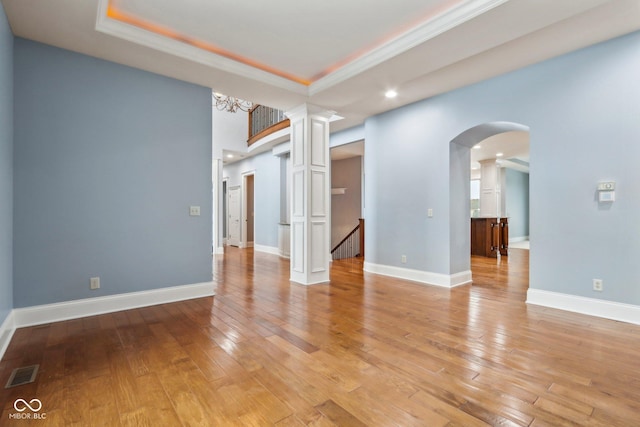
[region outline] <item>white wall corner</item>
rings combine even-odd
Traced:
[[[443,287],[450,288],[471,283],[472,279],[472,275],[471,271],[466,271],[450,275],[424,271],[370,263],[365,261],[364,264],[364,271],[396,278],[413,281],[418,283]]]
[[[565,294],[549,291],[530,288],[527,293],[526,304],[536,305],[578,313],[619,321],[640,325],[640,306],[633,305],[586,297]]]
[[[7,349],[12,338],[16,328],[14,320],[14,311],[12,310],[4,321],[0,327],[0,360],[2,359]]]
[[[12,313],[14,316],[13,320],[15,328],[31,326],[103,314],[137,308],[186,300],[191,299],[211,296],[215,295],[215,282],[204,282],[200,283],[156,289],[147,291],[135,292],[92,298],[14,309]]]

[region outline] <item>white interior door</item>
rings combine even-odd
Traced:
[[[241,241],[240,236],[241,225],[240,221],[241,217],[240,208],[241,204],[240,191],[240,187],[229,188],[228,221],[228,244],[232,246],[239,246]]]

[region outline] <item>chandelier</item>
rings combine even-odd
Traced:
[[[248,112],[252,107],[252,103],[235,97],[229,96],[214,92],[212,93],[214,104],[218,110],[222,111],[226,110],[226,111],[234,113],[238,110]]]

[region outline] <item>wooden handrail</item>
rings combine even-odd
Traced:
[[[284,111],[270,107],[258,104],[256,104],[249,110],[248,119],[248,137],[247,142],[249,146],[261,139],[290,125],[289,120],[285,118]]]
[[[360,218],[358,225],[347,234],[331,251],[332,254],[337,250],[346,242],[356,233],[360,230],[359,239],[359,248],[360,250],[358,256],[364,257],[364,219]]]

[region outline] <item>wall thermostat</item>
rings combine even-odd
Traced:
[[[599,182],[597,187],[598,193],[598,202],[611,202],[615,201],[615,182]]]
[[[615,191],[600,191],[599,194],[599,202],[611,202],[615,201]]]

